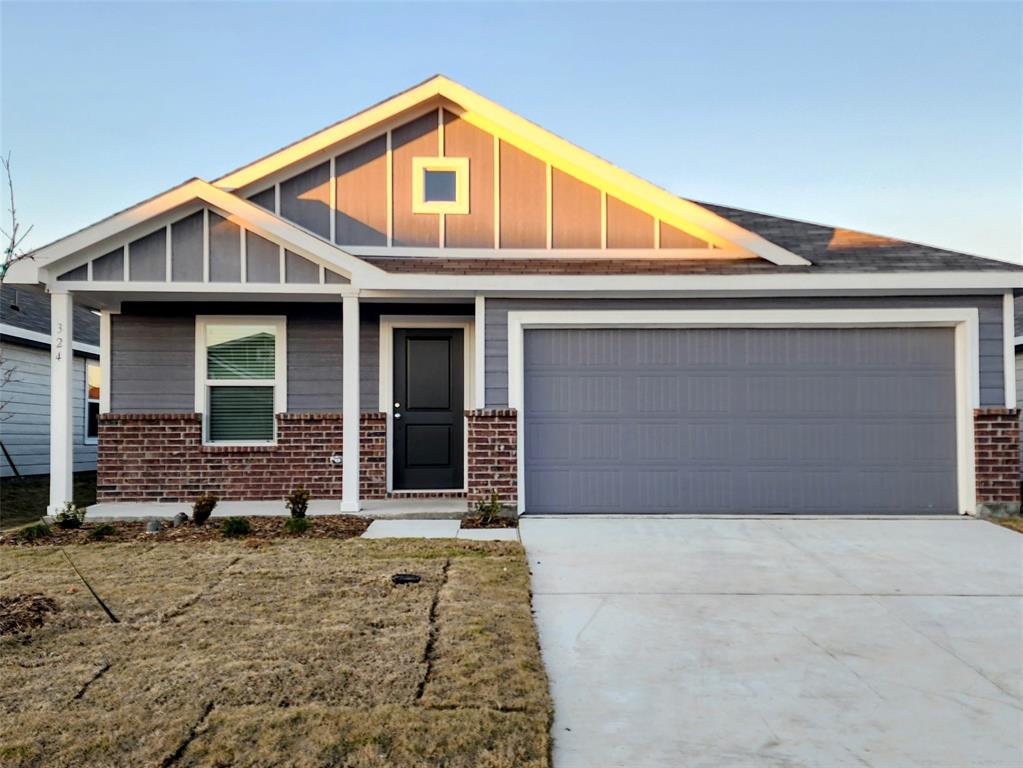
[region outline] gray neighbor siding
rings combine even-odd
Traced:
[[[194,412],[195,315],[282,315],[287,316],[288,412],[339,412],[342,408],[342,335],[340,302],[327,303],[253,304],[219,303],[124,305],[120,314],[111,316],[111,412]],[[365,413],[379,410],[379,315],[384,314],[473,314],[473,305],[377,305],[364,303],[361,308],[360,339],[361,408]]]
[[[0,437],[22,475],[48,474],[49,470],[50,350],[4,341],[1,346],[4,369],[13,369],[12,380],[3,388],[2,399],[4,405],[0,419]],[[86,358],[76,354],[73,361],[72,383],[74,431],[73,448],[73,471],[87,471],[96,469],[97,445],[85,442],[85,372]],[[9,477],[15,474],[5,458],[0,457],[0,476]]]
[[[987,407],[1004,406],[1003,338],[1002,334],[1003,300],[1001,295],[940,297],[936,296],[836,298],[812,297],[692,299],[510,299],[488,298],[486,302],[485,332],[486,336],[485,369],[486,406],[490,408],[508,407],[507,334],[507,313],[511,311],[534,310],[605,309],[745,309],[768,308],[773,309],[796,308],[926,308],[973,307],[979,309],[980,327],[980,405]]]

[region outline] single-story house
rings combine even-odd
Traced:
[[[430,496],[498,500],[524,513],[863,513],[964,513],[1019,505],[1018,417],[1013,359],[1013,289],[1023,287],[1023,267],[905,241],[684,199],[637,178],[440,75],[212,181],[195,178],[40,249],[12,271],[11,280],[43,286],[51,293],[52,338],[69,339],[75,302],[100,311],[101,363],[98,486],[99,501],[187,501],[207,489],[226,499],[279,499],[300,482],[320,499],[338,498],[341,511],[357,511],[364,500]],[[74,388],[69,357],[51,365],[52,505],[69,497]]]
[[[50,297],[40,286],[3,286],[0,290],[0,426],[0,477],[43,475],[49,472],[50,448],[49,404],[50,400]],[[99,338],[99,315],[78,304],[75,308],[72,353],[73,471],[96,470],[100,387]]]

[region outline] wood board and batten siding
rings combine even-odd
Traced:
[[[323,237],[330,238],[329,205],[335,205],[334,242],[343,247],[375,247],[545,249],[705,249],[713,246],[604,190],[478,126],[450,110],[438,107],[370,138],[296,174],[282,171],[270,187],[249,196],[250,200],[273,211],[276,202],[281,216]],[[467,158],[469,199],[468,213],[414,213],[413,208],[413,158]]]

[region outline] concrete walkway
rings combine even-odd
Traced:
[[[1019,768],[1023,762],[1023,536],[982,521],[953,518],[922,520],[778,519],[526,519],[520,529],[533,573],[534,606],[555,704],[554,768],[807,766],[812,768],[875,767]]]

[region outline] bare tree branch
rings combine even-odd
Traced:
[[[20,224],[17,218],[13,180],[11,169],[11,156],[10,152],[4,157],[0,158],[6,177],[9,200],[9,206],[8,210],[10,221],[9,230],[0,227],[0,232],[5,240],[3,257],[0,263],[0,286],[1,286],[11,266],[23,260],[32,259],[32,255],[22,249],[22,245],[32,229],[31,224],[24,232],[20,232]]]

